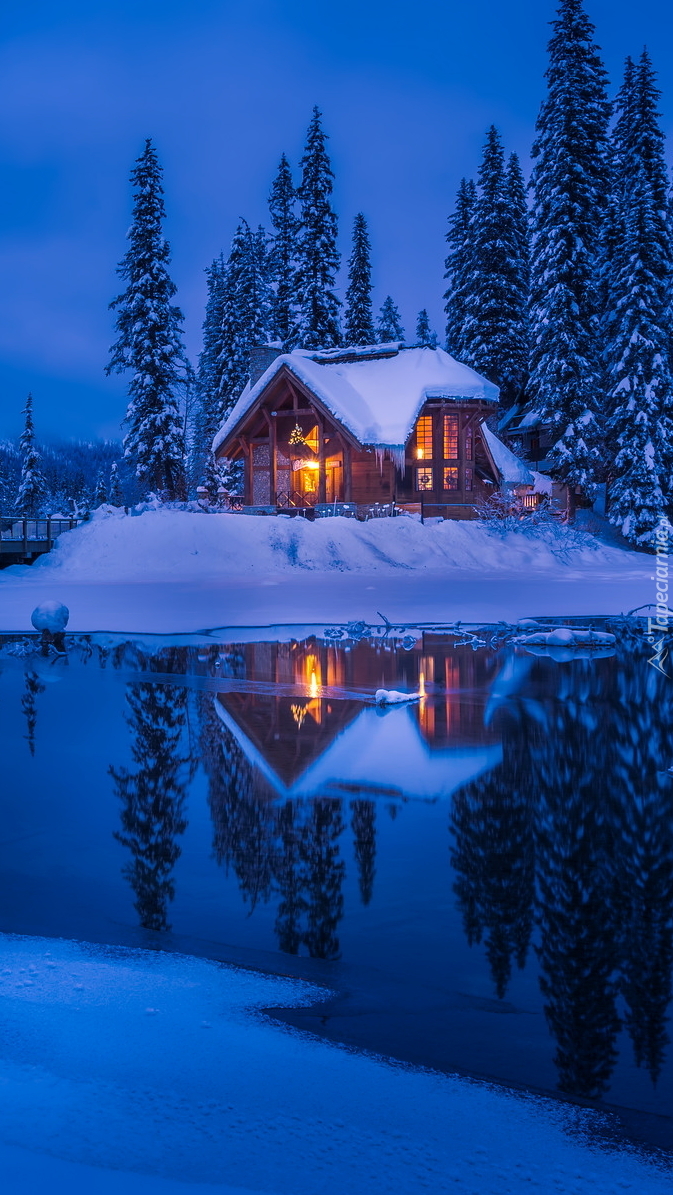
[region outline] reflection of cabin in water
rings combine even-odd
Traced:
[[[393,344],[322,351],[297,350],[285,355],[266,345],[252,351],[250,382],[214,440],[215,456],[244,463],[246,506],[270,512],[311,508],[342,503],[416,505],[423,501],[425,512],[451,518],[472,518],[474,504],[502,486],[530,496],[530,505],[538,501],[536,478],[484,423],[497,409],[498,387],[442,350]]]
[[[269,691],[219,693],[216,701],[217,711],[268,790],[287,797],[361,792],[396,797],[433,797],[445,795],[500,761],[499,736],[484,724],[491,677],[485,657],[470,650],[452,650],[444,637],[424,636],[410,652],[389,641],[378,643],[326,644],[313,639],[303,643],[240,645],[235,652],[245,660],[245,676],[269,686]],[[400,687],[425,690],[427,697],[414,705],[381,712],[371,706],[371,696],[378,687]]]

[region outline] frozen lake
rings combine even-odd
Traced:
[[[335,1039],[417,1062],[621,1107],[628,1128],[664,1145],[673,1112],[673,1071],[668,1021],[673,961],[673,803],[672,682],[626,646],[602,657],[566,659],[511,648],[454,646],[455,635],[411,633],[407,638],[313,636],[304,630],[295,641],[181,645],[179,640],[73,636],[66,658],[43,657],[16,637],[2,640],[0,675],[3,786],[0,840],[0,930],[178,950],[316,980],[336,993],[326,1006],[288,1011],[287,1020]],[[423,693],[416,703],[383,711],[372,704],[377,687]]]

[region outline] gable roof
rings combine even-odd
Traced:
[[[325,407],[362,445],[403,450],[423,404],[430,398],[473,399],[496,403],[499,395],[498,387],[442,350],[425,347],[407,348],[398,343],[381,345],[323,351],[296,350],[278,357],[252,387],[247,386],[213,441],[213,451],[220,447],[249,412],[278,372],[285,366],[319,399]]]

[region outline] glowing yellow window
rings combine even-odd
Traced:
[[[416,457],[420,460],[431,460],[433,455],[432,416],[421,416],[418,421],[416,431]]]
[[[457,415],[445,415],[443,423],[443,454],[444,458],[449,460],[458,459],[459,453],[458,449],[459,435],[459,424]]]
[[[433,469],[426,467],[420,467],[416,469],[416,490],[421,492],[431,490],[433,489]]]
[[[458,490],[458,468],[454,466],[455,467],[444,467],[443,474],[443,488],[446,490]]]

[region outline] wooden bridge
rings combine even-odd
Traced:
[[[34,518],[17,515],[0,515],[0,567],[18,563],[30,563],[40,555],[51,550],[59,535],[78,526],[81,520],[74,518]]]

